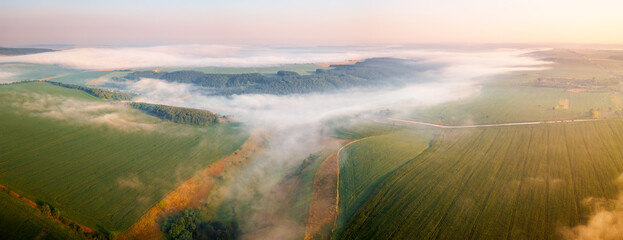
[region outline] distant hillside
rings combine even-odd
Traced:
[[[355,87],[365,87],[387,85],[399,85],[409,82],[417,82],[424,81],[423,77],[418,77],[422,72],[439,67],[438,65],[426,64],[413,60],[407,60],[391,58],[374,58],[351,65],[332,65],[333,69],[324,70],[318,69],[315,73],[308,75],[301,75],[295,72],[287,71],[280,71],[276,74],[245,73],[241,74],[214,74],[195,71],[181,71],[167,72],[143,71],[130,73],[125,78],[136,81],[142,78],[154,78],[174,82],[195,84],[209,89],[211,94],[223,95],[256,93],[275,94],[285,94],[319,92],[343,89]]]
[[[42,48],[8,48],[0,47],[0,55],[23,55],[39,53],[56,51],[57,50]]]
[[[197,109],[186,108],[163,105],[134,102],[129,104],[132,107],[159,118],[161,119],[178,123],[195,125],[204,126],[210,125],[218,121],[218,116],[210,111]]]

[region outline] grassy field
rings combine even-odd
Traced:
[[[21,201],[4,192],[0,192],[0,220],[0,238],[8,240],[29,239],[57,239],[61,240],[70,239],[82,239],[82,237],[48,217],[42,215],[39,210],[33,208]]]
[[[90,82],[95,79],[102,78],[104,79],[114,77],[119,77],[124,76],[129,72],[106,71],[85,71],[87,72],[82,72],[70,74],[58,77],[52,79],[52,81],[64,83],[68,84],[85,85],[99,85],[97,84],[91,84]]]
[[[414,111],[411,117],[415,119],[433,122],[441,121],[449,125],[460,125],[515,122],[529,121],[558,120],[590,118],[589,109],[599,109],[604,115],[609,114],[614,116],[613,112],[622,107],[623,94],[611,92],[603,93],[582,92],[578,93],[565,91],[564,89],[521,86],[493,86],[489,85],[482,88],[480,95],[462,100]],[[568,109],[554,108],[567,100],[569,104]]]
[[[404,126],[396,125],[389,125],[384,123],[376,122],[370,120],[351,118],[339,117],[326,122],[325,125],[329,130],[328,134],[333,137],[340,139],[350,140],[354,140],[363,138],[371,136],[375,136],[379,135],[386,134],[404,129]]]
[[[623,80],[623,58],[620,52],[558,49],[530,53],[529,56],[549,62],[544,69],[533,71],[518,71],[490,77],[483,83],[480,94],[453,102],[430,107],[417,109],[408,117],[429,122],[441,122],[451,125],[498,123],[510,122],[590,118],[589,110],[594,109],[599,110],[602,117],[618,117],[615,112],[623,109],[623,89],[621,84]]]
[[[87,71],[75,69],[64,68],[60,66],[47,64],[15,63],[0,63],[0,83],[7,83],[24,81],[46,79],[52,79],[54,81],[71,84],[85,85],[90,81],[99,78],[107,78],[124,76],[129,72],[109,71]]]
[[[0,168],[0,183],[32,200],[47,202],[61,210],[65,216],[91,227],[115,231],[126,229],[163,196],[198,170],[234,151],[244,142],[246,135],[237,124],[219,124],[212,127],[193,127],[167,123],[120,104],[106,103],[81,91],[54,86],[47,83],[26,83],[0,86]]]
[[[59,66],[53,65],[40,64],[20,63],[0,63],[0,83],[7,83],[41,79],[53,77],[58,75],[69,74],[78,72],[78,70],[67,69]]]
[[[384,179],[368,199],[341,230],[341,237],[345,239],[462,239],[561,239],[561,229],[585,223],[595,207],[589,200],[617,198],[618,191],[615,181],[623,169],[623,120],[603,120],[603,121],[525,126],[497,127],[478,129],[445,130],[433,141],[432,146]]]
[[[406,129],[401,131],[390,133],[385,135],[369,137],[353,143],[342,149],[339,155],[340,166],[339,181],[339,200],[338,225],[342,225],[345,220],[349,218],[365,199],[367,199],[372,191],[388,174],[419,154],[428,147],[433,134],[432,129],[420,129],[416,130]]]

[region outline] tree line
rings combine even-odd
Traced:
[[[132,95],[125,93],[109,91],[101,89],[88,87],[72,84],[67,84],[58,82],[48,81],[47,82],[54,85],[63,87],[68,88],[81,90],[101,99],[108,100],[116,101],[125,100],[130,100],[134,97]]]
[[[218,121],[218,116],[210,111],[197,109],[186,108],[163,105],[137,102],[133,102],[128,105],[142,111],[148,114],[159,118],[165,120],[177,123],[205,126],[213,124]]]

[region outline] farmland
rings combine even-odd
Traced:
[[[379,182],[383,180],[385,176],[419,154],[428,147],[432,134],[431,130],[423,129],[418,130],[405,130],[384,135],[366,138],[348,145],[340,151],[339,156],[340,167],[339,182],[339,192],[340,196],[338,205],[339,209],[338,224],[341,224],[344,219],[348,219],[359,206],[369,195]]]
[[[368,197],[354,205],[346,203],[352,193],[366,193],[362,190],[347,192],[343,188],[363,181],[346,179],[349,169],[340,168],[340,217],[334,236],[341,239],[462,239],[555,239],[568,238],[574,226],[585,224],[598,209],[613,210],[620,192],[616,182],[623,170],[623,152],[619,149],[623,142],[623,120],[616,119],[621,117],[620,61],[610,58],[615,52],[566,50],[562,49],[531,53],[532,56],[552,62],[549,68],[537,71],[515,72],[491,77],[483,83],[479,94],[458,101],[414,109],[407,118],[419,121],[449,125],[464,125],[595,118],[610,119],[590,122],[560,123],[525,126],[510,126],[469,129],[439,129],[430,146],[419,155],[410,159],[376,183],[376,187],[369,189]],[[351,170],[365,177],[371,174],[358,169],[369,165],[369,159],[382,159],[373,155],[388,149],[379,142],[360,149],[348,147],[343,152],[350,152]],[[370,139],[386,138],[384,142],[397,141],[390,134]],[[384,162],[400,160],[386,153]],[[403,145],[414,140],[405,137]],[[366,137],[354,135],[352,139]],[[593,111],[602,113],[594,116]]]
[[[583,92],[579,93],[569,92],[562,89],[552,88],[541,88],[525,86],[496,86],[486,85],[481,91],[480,95],[468,98],[461,101],[444,104],[424,109],[414,110],[413,118],[431,122],[442,122],[449,125],[463,125],[473,123],[485,124],[529,121],[560,120],[584,118],[590,118],[589,109],[599,109],[603,114],[616,115],[615,111],[622,107],[617,100],[623,98],[623,94],[610,92],[602,93]],[[568,102],[568,108],[558,107],[562,101]]]
[[[6,83],[42,79],[49,78],[61,75],[69,74],[79,72],[78,70],[68,69],[64,68],[54,65],[38,64],[24,63],[0,63],[0,73],[8,74],[8,76],[4,76],[0,75],[0,83]]]
[[[238,124],[228,123],[207,127],[187,126],[164,122],[123,105],[106,103],[82,91],[54,86],[50,84],[37,82],[0,86],[0,131],[2,135],[0,141],[0,183],[32,200],[46,202],[62,210],[63,215],[90,227],[112,231],[119,231],[127,228],[167,193],[200,169],[236,150],[244,141],[246,136]]]
[[[329,134],[334,137],[341,139],[354,140],[361,139],[367,137],[381,135],[386,134],[400,130],[405,128],[403,126],[391,125],[386,124],[372,121],[353,118],[354,119],[340,118],[328,122],[325,124],[333,130]]]
[[[454,239],[467,237],[475,239],[548,239],[561,238],[561,229],[585,223],[592,212],[591,199],[615,199],[619,193],[615,181],[623,169],[623,153],[618,146],[623,145],[623,120],[605,120],[604,121],[526,126],[498,127],[478,129],[443,130],[433,141],[432,146],[384,179],[341,230],[341,237],[345,239],[406,238],[425,239]]]
[[[0,235],[5,239],[34,239],[38,237],[41,239],[82,239],[79,235],[61,225],[61,224],[42,214],[38,210],[15,198],[4,192],[0,192],[0,223]]]
[[[175,237],[170,224],[163,233],[161,220],[192,207],[205,227],[213,223],[227,229],[232,223],[243,238],[306,239],[516,239],[563,239],[573,235],[577,226],[588,225],[598,211],[619,209],[621,190],[616,180],[623,178],[623,90],[616,52],[554,49],[527,54],[552,63],[542,70],[509,72],[474,80],[480,90],[477,94],[434,105],[414,105],[379,106],[363,101],[359,112],[351,112],[354,107],[340,106],[330,113],[318,110],[318,128],[289,122],[286,114],[283,123],[258,124],[244,116],[246,111],[259,118],[267,108],[272,116],[280,116],[279,98],[301,100],[308,95],[287,96],[263,94],[256,95],[202,96],[200,88],[182,97],[163,91],[161,104],[174,99],[180,107],[158,106],[173,111],[192,101],[215,100],[213,105],[240,107],[248,99],[256,102],[251,109],[237,109],[231,116],[251,124],[208,121],[210,126],[167,121],[140,111],[157,105],[133,103],[105,101],[82,91],[41,82],[0,85],[0,183],[29,199],[60,209],[65,217],[102,233],[111,231],[129,239]],[[148,103],[151,96],[128,86],[141,77],[162,76],[182,70],[198,71],[175,73],[181,76],[249,73],[266,79],[323,77],[327,70],[305,76],[315,65],[293,65],[257,68],[166,67],[143,73],[132,70],[109,70],[94,72],[15,63],[0,66],[22,68],[33,77],[12,74],[14,79],[29,80],[53,77],[50,81],[76,84],[80,86],[119,88]],[[0,217],[16,214],[15,221],[0,222],[0,230],[17,227],[62,236],[62,231],[47,223],[34,208],[17,213],[17,207],[3,210]],[[250,130],[263,133],[250,152],[242,146]],[[475,128],[442,128],[442,125],[469,125],[492,124]],[[309,106],[296,106],[303,119]],[[0,236],[33,237],[3,231]],[[535,125],[496,125],[494,124],[531,122]],[[415,126],[408,121],[434,123],[428,126]],[[354,96],[346,92],[328,96],[339,101],[340,95]],[[188,229],[195,238],[202,233]],[[301,127],[315,130],[297,132]]]
[[[480,93],[458,101],[427,107],[415,109],[408,117],[431,122],[439,122],[451,125],[460,125],[474,123],[478,124],[530,121],[575,119],[590,117],[589,110],[594,109],[602,113],[603,117],[615,118],[621,116],[623,93],[621,82],[623,75],[620,69],[622,61],[615,59],[620,53],[609,51],[599,51],[555,49],[534,52],[527,55],[550,62],[542,66],[546,68],[536,71],[521,71],[502,74],[484,78]]]

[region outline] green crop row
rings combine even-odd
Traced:
[[[593,206],[587,203],[591,199],[615,199],[618,193],[615,181],[623,169],[623,120],[606,120],[605,121],[473,129],[445,130],[435,138],[432,146],[384,179],[374,190],[371,195],[340,230],[342,239],[351,239],[549,239],[562,238],[561,229],[585,223],[592,213]],[[373,148],[381,151],[385,148]]]

